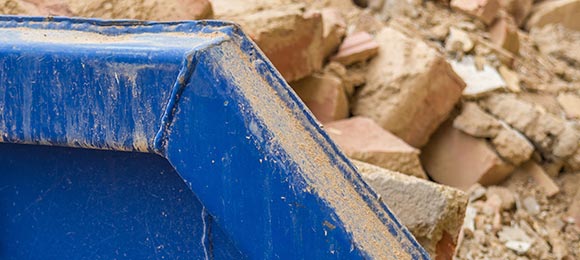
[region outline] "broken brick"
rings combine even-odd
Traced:
[[[520,44],[517,24],[515,22],[512,17],[502,12],[499,13],[501,14],[489,28],[489,35],[492,42],[506,50],[507,50],[514,54],[519,54],[519,50]]]
[[[377,34],[376,40],[381,44],[379,55],[370,61],[366,85],[362,86],[354,98],[352,111],[354,115],[369,117],[385,129],[399,137],[409,144],[415,147],[420,147],[427,143],[430,136],[445,119],[461,96],[465,83],[459,78],[440,54],[421,40],[410,37],[399,31],[389,27],[386,27]]]
[[[499,10],[500,6],[498,0],[451,0],[450,4],[452,8],[463,12],[473,16],[480,20],[486,24],[491,24],[495,18]]]
[[[345,91],[341,80],[336,77],[328,75],[312,75],[298,81],[291,83],[292,87],[306,105],[320,122],[325,123],[346,118],[349,114],[349,107]]]
[[[332,8],[326,8],[322,10],[323,26],[323,49],[324,57],[327,57],[336,52],[346,32],[346,21],[342,15],[340,11]]]
[[[580,12],[580,0],[556,0],[552,1],[545,1],[535,6],[526,26],[529,30],[535,27],[542,27],[548,24],[560,24],[571,30],[580,30],[580,19],[578,19],[578,15]]]
[[[322,46],[323,36],[323,27],[321,14],[317,12],[304,11],[303,6],[299,4],[282,6],[274,9],[269,9],[254,13],[234,18],[256,43],[286,80],[290,82],[303,78],[322,68],[324,57]]]
[[[404,225],[408,228],[418,241],[427,251],[433,259],[452,259],[445,256],[453,255],[465,214],[468,199],[466,194],[459,190],[428,181],[415,178],[361,162],[352,160],[365,181],[378,193],[385,204],[394,212]]]
[[[556,195],[560,191],[559,187],[555,183],[545,172],[538,164],[533,161],[529,161],[519,167],[517,171],[521,171],[526,174],[530,175],[535,182],[545,193],[549,197]]]
[[[426,175],[421,166],[419,158],[419,150],[410,146],[400,139],[382,128],[369,118],[359,117],[355,117],[348,119],[334,122],[324,125],[327,131],[331,137],[346,154],[351,158],[359,160],[391,170],[420,178],[427,179]]]
[[[475,137],[488,138],[496,137],[503,127],[500,122],[495,118],[487,113],[476,104],[472,102],[468,102],[463,105],[462,113],[454,119],[453,124],[454,127],[466,133]]]
[[[376,55],[378,53],[379,45],[375,41],[371,35],[365,32],[358,32],[353,34],[346,37],[340,46],[337,54],[331,58],[331,60],[347,65],[353,64],[357,62],[365,61]]]
[[[427,173],[431,178],[439,183],[465,190],[469,189],[472,185],[478,182],[483,185],[489,185],[496,184],[503,180],[513,171],[514,167],[506,162],[500,157],[496,153],[488,143],[483,139],[476,138],[468,135],[453,127],[451,122],[445,122],[432,137],[428,144],[422,149],[421,158],[424,167]]]

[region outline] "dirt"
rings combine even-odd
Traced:
[[[472,201],[468,206],[477,212],[473,219],[475,223],[475,231],[464,230],[464,237],[459,248],[457,258],[462,259],[566,259],[570,260],[580,258],[580,226],[572,222],[567,216],[567,211],[574,199],[579,194],[578,187],[580,183],[580,173],[570,173],[562,174],[556,181],[561,190],[556,196],[549,198],[527,174],[521,172],[513,175],[507,180],[497,186],[505,189],[515,200],[514,205],[501,208],[496,216],[494,206],[488,195]],[[525,234],[532,241],[529,249],[518,254],[515,250],[509,249],[506,245],[507,241],[502,241],[501,231],[509,227],[523,230]],[[537,203],[540,209],[533,209],[527,208],[524,202],[531,204]]]

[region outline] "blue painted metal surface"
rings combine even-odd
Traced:
[[[52,18],[0,17],[0,142],[0,185],[0,259],[240,259],[244,258],[259,259],[428,259],[427,254],[362,180],[350,163],[331,141],[296,96],[255,46],[234,24],[213,21],[169,23]]]

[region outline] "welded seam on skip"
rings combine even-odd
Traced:
[[[184,90],[189,82],[197,64],[197,59],[194,59],[198,50],[191,50],[184,57],[180,71],[172,89],[171,95],[165,107],[160,126],[155,136],[153,144],[153,148],[155,152],[161,155],[165,152],[167,136],[166,136],[169,126],[173,120],[177,108],[177,104]]]

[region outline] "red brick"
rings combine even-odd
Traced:
[[[345,65],[348,65],[367,60],[374,56],[378,53],[379,45],[376,43],[371,35],[365,32],[357,32],[357,33],[347,36],[344,40],[340,46],[337,54],[331,58],[331,60],[339,62]]]
[[[514,169],[514,167],[502,160],[485,140],[476,138],[468,135],[453,127],[451,122],[446,122],[433,136],[430,141],[422,150],[421,158],[428,175],[437,182],[464,190],[468,189],[474,184],[478,182],[483,185],[489,185],[496,184],[505,179]]]
[[[291,83],[292,87],[320,122],[325,123],[346,118],[349,114],[349,107],[345,91],[342,82],[336,77],[328,75],[312,75],[296,82]]]
[[[419,150],[412,147],[396,136],[383,129],[369,118],[357,117],[334,122],[324,125],[330,136],[349,157],[382,167],[383,168],[425,179],[426,176],[421,166],[419,158]]]

